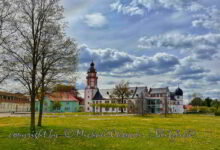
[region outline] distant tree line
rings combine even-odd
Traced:
[[[208,97],[203,100],[202,98],[196,97],[194,98],[193,99],[189,104],[193,106],[201,106],[214,107],[218,109],[219,107],[220,109],[220,101],[216,99],[212,99]]]

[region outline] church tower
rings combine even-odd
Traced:
[[[92,112],[92,108],[91,103],[92,105],[92,99],[98,90],[97,84],[98,76],[97,78],[97,73],[95,68],[95,64],[93,62],[90,64],[90,68],[88,70],[86,80],[87,78],[87,85],[84,91],[85,108],[85,112]]]
[[[87,88],[96,89],[97,87],[97,81],[98,77],[96,76],[97,74],[95,67],[95,64],[93,62],[90,64],[90,68],[88,69],[87,78]]]

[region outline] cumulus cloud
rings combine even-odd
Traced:
[[[85,45],[81,45],[80,48],[81,51],[80,58],[81,69],[85,70],[86,68],[87,70],[92,59],[96,62],[96,66],[99,72],[102,72],[103,77],[104,76],[121,77],[131,77],[149,74],[151,75],[154,74],[162,74],[174,70],[176,65],[179,64],[178,58],[172,55],[164,53],[158,53],[153,56],[150,57],[146,56],[137,56],[133,55],[113,49],[108,48],[104,49],[91,49],[89,48]]]
[[[218,89],[209,89],[207,90],[203,93],[207,96],[212,97],[210,98],[215,98],[219,99],[220,97],[220,90]]]
[[[217,84],[215,83],[220,82],[220,75],[216,74],[210,74],[212,75],[207,75],[206,78],[207,81],[213,83]]]
[[[137,7],[139,6],[131,5],[132,4],[128,5],[124,5],[118,0],[117,1],[111,4],[110,6],[112,10],[115,10],[120,13],[127,14],[132,15],[130,16],[137,15],[143,15],[144,13],[144,9]]]
[[[160,74],[167,73],[174,70],[175,66],[178,64],[179,64],[178,58],[172,55],[164,53],[156,53],[154,56],[150,57],[144,56],[140,57],[136,57],[131,65],[126,66],[123,71],[124,73],[132,71],[135,72],[141,72],[144,74],[152,75],[155,74]]]
[[[192,20],[192,25],[195,27],[202,27],[208,29],[210,29],[216,31],[220,31],[220,10],[212,7],[211,8],[207,8],[204,14],[204,11],[203,14],[197,14],[193,16],[194,18],[193,22]]]
[[[131,83],[133,85],[137,85],[141,86],[144,82],[143,83],[133,79],[138,78],[142,78],[146,76],[156,76],[161,77],[157,80],[155,80],[156,87],[165,86],[171,86],[171,88],[175,88],[180,83],[185,92],[189,94],[192,93],[191,89],[199,90],[203,89],[204,85],[208,85],[212,83],[216,83],[220,81],[219,76],[212,74],[211,70],[205,68],[196,63],[195,59],[191,56],[185,57],[180,59],[173,55],[165,53],[157,53],[152,56],[145,56],[147,55],[140,56],[136,56],[132,54],[114,49],[109,48],[103,49],[92,49],[85,45],[80,45],[79,47],[81,50],[80,59],[80,63],[81,71],[87,71],[92,60],[93,59],[95,63],[99,76],[107,77],[111,77],[119,79],[132,79]],[[113,80],[108,81],[107,79],[106,85],[113,85],[117,82]]]
[[[93,59],[96,63],[96,67],[100,69],[98,70],[101,72],[105,72],[114,71],[114,70],[124,66],[126,64],[133,61],[131,57],[131,56],[124,52],[116,51],[118,50],[108,48],[104,49],[91,49],[85,45],[82,45],[79,47],[80,51],[80,56],[81,68],[83,65],[83,69],[88,68],[88,65]]]
[[[143,15],[146,9],[146,11],[148,11],[160,9],[172,9],[180,11],[184,11],[186,10],[191,11],[193,12],[198,11],[204,8],[201,4],[197,3],[197,0],[135,0],[129,1],[131,2],[127,4],[123,4],[122,1],[123,0],[116,0],[115,2],[110,5],[111,9],[116,11],[120,13],[132,15]]]
[[[175,70],[174,75],[181,80],[197,80],[202,79],[204,78],[206,74],[210,72],[210,70],[209,70],[197,65],[197,64],[193,62],[195,60],[191,59],[193,58],[189,56],[187,57],[186,57],[180,60],[180,64],[177,66]]]
[[[174,33],[166,33],[168,34],[164,34],[156,36],[149,36],[142,37],[139,39],[139,43],[138,47],[142,49],[168,49],[181,50],[185,50],[189,52],[192,52],[195,58],[200,59],[212,59],[215,54],[217,54],[219,49],[220,49],[220,34],[216,34],[212,33],[201,35],[186,34]]]
[[[84,16],[84,21],[89,27],[98,28],[105,26],[107,24],[107,20],[105,16],[101,13],[94,13],[92,14],[88,14]]]

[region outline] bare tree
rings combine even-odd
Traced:
[[[15,31],[12,38],[8,41],[4,47],[7,52],[7,70],[13,73],[13,77],[23,85],[27,90],[30,96],[31,100],[31,126],[30,128],[32,133],[35,133],[35,101],[37,92],[39,88],[41,82],[41,78],[38,71],[39,69],[39,64],[42,58],[42,49],[44,49],[45,41],[48,35],[52,35],[54,31],[48,29],[48,27],[55,25],[63,18],[63,7],[61,7],[58,0],[16,0],[13,4],[16,10],[16,14],[13,20],[11,20],[10,27]]]
[[[42,125],[43,103],[45,95],[46,89],[49,89],[50,86],[54,84],[61,82],[63,82],[63,80],[67,81],[70,83],[75,82],[75,74],[77,61],[78,51],[76,45],[74,41],[68,38],[66,38],[60,25],[56,26],[53,25],[48,28],[48,30],[53,30],[47,34],[46,34],[44,45],[42,46],[41,53],[40,66],[39,70],[40,74],[40,105],[38,122],[38,126]]]
[[[12,18],[15,11],[14,12],[13,7],[8,1],[4,0],[0,0],[0,83],[1,83],[6,79],[9,77],[9,72],[6,72],[4,69],[4,62],[5,58],[4,53],[2,46],[7,39],[11,37],[10,36],[13,32],[13,30],[10,30],[8,24],[9,22]]]
[[[129,83],[124,81],[121,81],[118,85],[117,84],[113,90],[112,94],[110,96],[111,99],[116,99],[120,102],[118,103],[124,104],[124,100],[128,99],[133,93],[133,92],[129,90]],[[123,108],[121,108],[121,112],[123,113]]]

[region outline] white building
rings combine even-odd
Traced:
[[[168,113],[183,113],[184,109],[183,108],[183,91],[179,87],[174,91],[176,92],[170,92],[168,87],[164,88],[150,88],[146,95],[145,93],[144,100],[148,101],[147,102],[147,105],[145,106],[148,113],[164,113],[166,108],[165,106],[167,102],[167,109]]]
[[[109,96],[113,90],[114,89],[106,90],[99,90],[99,88],[97,86],[97,79],[98,81],[97,73],[95,68],[95,64],[93,62],[90,64],[90,68],[88,69],[87,76],[87,85],[84,91],[84,102],[85,100],[84,108],[85,112],[120,112],[120,108],[109,108],[93,107],[92,104],[109,103],[117,103],[117,101],[114,101],[110,100]],[[127,112],[127,108],[124,108],[123,111],[126,112]]]
[[[128,108],[124,108],[123,112],[134,113],[139,113],[143,111],[143,113],[164,113],[165,111],[166,102],[167,104],[167,109],[168,113],[183,113],[184,109],[183,108],[183,91],[178,87],[175,92],[170,92],[168,87],[164,88],[150,88],[149,91],[147,87],[130,87],[130,91],[133,93],[131,97],[127,100],[124,103],[128,104]],[[92,62],[89,69],[88,68],[87,77],[87,85],[84,91],[84,96],[85,104],[84,106],[85,112],[120,112],[120,108],[102,108],[94,106],[93,108],[92,104],[109,103],[118,103],[118,101],[110,100],[110,96],[113,91],[113,89],[99,89],[97,85],[98,78],[94,63]]]

